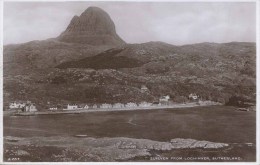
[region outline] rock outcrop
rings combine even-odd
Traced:
[[[151,150],[158,151],[168,151],[180,149],[194,149],[203,148],[217,150],[226,149],[230,145],[226,143],[218,143],[206,141],[200,141],[192,139],[184,139],[180,138],[172,139],[171,142],[163,142],[146,139],[138,139],[122,137],[106,138],[97,138],[89,137],[85,138],[67,137],[61,137],[57,136],[53,137],[43,137],[21,138],[14,138],[20,140],[16,142],[13,142],[14,137],[7,136],[4,139],[9,148],[5,148],[5,154],[10,155],[14,155],[19,156],[17,152],[13,152],[13,147],[20,148],[24,148],[37,149],[37,151],[41,151],[41,155],[38,157],[42,160],[47,159],[42,152],[43,148],[47,146],[54,148],[60,152],[52,153],[51,156],[52,161],[111,161],[126,160],[130,160],[136,157],[151,157],[152,155]],[[22,154],[27,155],[24,151]],[[70,156],[73,155],[73,158]],[[66,158],[70,158],[69,160]]]

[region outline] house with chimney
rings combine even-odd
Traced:
[[[161,103],[158,101],[156,101],[152,103],[152,106],[157,107],[157,106],[161,106]]]
[[[190,95],[188,96],[190,100],[198,100],[199,96],[197,94],[193,93],[190,93],[192,94],[188,94]]]
[[[89,109],[90,108],[88,104],[83,104],[85,103],[81,104],[77,104],[78,106],[77,110],[78,109]]]
[[[75,110],[79,109],[78,105],[76,104],[67,104],[67,107],[64,109],[62,110]]]
[[[9,105],[9,108],[12,109],[20,109],[24,107],[25,107],[26,103],[27,102],[17,101],[13,101],[15,102],[11,102]]]
[[[137,106],[142,107],[148,107],[152,106],[152,103],[144,102],[142,102]]]
[[[144,85],[142,85],[141,88],[141,92],[144,93],[149,91],[149,89]]]
[[[163,96],[159,98],[159,103],[162,105],[168,105],[169,103],[170,96],[168,95],[164,96]]]
[[[90,108],[86,103],[83,108],[84,109],[89,109]]]
[[[170,98],[170,96],[168,95],[164,96],[163,96],[159,98],[159,101],[162,102],[168,102]]]
[[[115,103],[114,105],[113,103],[113,108],[116,109],[124,108],[126,106],[124,104],[120,103]]]
[[[55,111],[59,109],[56,107],[50,107],[49,110],[51,111]]]
[[[36,112],[37,110],[36,105],[30,102],[29,103],[25,103],[27,104],[22,108],[22,111],[27,112]]]
[[[103,103],[105,104],[101,104],[100,108],[103,109],[111,109],[112,107],[112,105],[111,104]]]
[[[97,103],[96,105],[95,103],[93,106],[92,104],[92,109],[97,109],[98,107]]]
[[[128,108],[132,108],[137,107],[137,104],[132,102],[130,102],[126,104],[125,107]]]

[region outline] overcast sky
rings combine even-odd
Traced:
[[[250,42],[255,42],[256,38],[256,11],[254,2],[216,2],[212,3],[200,2],[201,3],[193,2],[128,2],[4,2],[4,44],[27,42],[33,40],[42,40],[55,37],[65,30],[70,21],[74,15],[79,15],[90,6],[96,6],[101,8],[107,12],[115,23],[117,32],[122,39],[129,43],[140,43],[152,41],[161,41],[176,45],[180,45],[203,42],[216,42],[220,43],[233,41]]]

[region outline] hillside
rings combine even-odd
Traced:
[[[225,103],[233,96],[238,96],[254,102],[256,90],[256,44],[235,42],[218,44],[219,43],[203,43],[179,46],[176,46],[161,42],[150,42],[139,44],[127,44],[119,38],[116,33],[114,24],[110,17],[103,10],[95,8],[89,8],[78,17],[74,17],[65,31],[59,37],[41,41],[32,41],[24,44],[8,45],[4,46],[4,101],[5,105],[14,100],[30,100],[36,103],[39,108],[45,108],[48,102],[52,104],[79,103],[103,103],[126,102],[157,101],[159,97],[164,95],[169,94],[174,101],[179,102],[185,101],[190,93],[197,93],[203,99],[208,99]],[[150,89],[146,92],[141,91],[141,85],[145,85]],[[104,35],[109,35],[109,40],[104,39]],[[92,38],[95,33],[95,39]]]
[[[209,99],[221,102],[227,102],[231,96],[237,95],[255,100],[255,43],[239,43],[211,44],[205,43],[178,47],[159,42],[152,42],[143,44],[126,45],[78,60],[62,63],[53,68],[38,78],[31,76],[17,76],[13,77],[9,76],[5,77],[5,88],[10,100],[19,99],[27,99],[35,101],[42,105],[47,102],[59,103],[74,102],[124,102],[133,101],[137,102],[144,101],[156,101],[161,95],[170,94],[175,101],[181,101],[186,100],[189,93],[196,93],[205,99]],[[146,85],[150,90],[143,94],[140,89],[141,85]]]
[[[4,54],[3,58],[4,64],[4,76],[17,75],[21,75],[25,74],[27,75],[35,72],[40,73],[46,69],[47,70],[57,65],[66,61],[74,60],[94,55],[98,53],[111,48],[110,46],[101,45],[99,46],[95,46],[80,44],[76,44],[70,43],[60,42],[54,39],[48,39],[50,40],[38,41],[32,41],[27,43],[21,44],[10,45],[4,46]]]
[[[69,68],[83,68],[102,69],[111,69],[128,68],[132,68],[137,67],[142,65],[142,62],[141,62],[136,59],[130,58],[126,56],[117,56],[117,54],[118,54],[124,50],[122,47],[122,49],[118,48],[120,49],[110,49],[99,54],[91,57],[86,57],[86,58],[75,61],[66,62],[61,64],[56,67],[60,69]]]

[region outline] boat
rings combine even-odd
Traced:
[[[75,135],[75,137],[87,137],[89,135]]]
[[[237,111],[249,111],[249,109],[247,108],[237,108]]]

